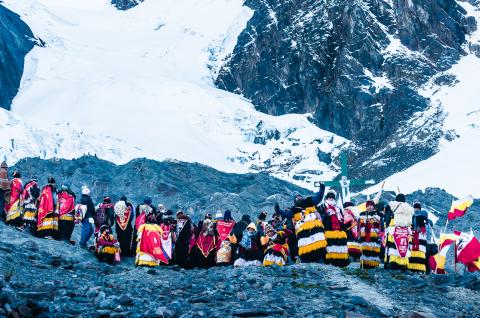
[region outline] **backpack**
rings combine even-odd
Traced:
[[[106,214],[106,210],[104,206],[103,205],[99,205],[95,212],[94,219],[94,223],[96,227],[100,227],[100,226],[104,225],[107,217]]]

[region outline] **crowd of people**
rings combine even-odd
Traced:
[[[186,268],[208,268],[214,266],[282,266],[292,263],[323,263],[345,268],[352,262],[357,262],[362,269],[378,268],[383,263],[386,269],[408,270],[423,273],[429,273],[429,258],[435,249],[431,247],[431,223],[426,212],[417,201],[413,206],[405,202],[404,194],[398,194],[395,200],[387,203],[380,202],[381,192],[373,199],[356,206],[351,202],[338,203],[337,192],[322,185],[316,195],[307,197],[295,195],[292,206],[282,209],[277,203],[270,218],[267,212],[260,212],[255,221],[248,215],[244,215],[236,222],[229,210],[205,215],[196,225],[188,215],[182,211],[174,213],[162,204],[154,206],[150,197],[146,196],[141,204],[134,207],[124,195],[115,203],[107,196],[96,206],[93,201],[88,186],[82,186],[80,199],[71,191],[69,183],[64,182],[58,189],[54,178],[48,178],[46,186],[40,187],[38,179],[34,177],[24,184],[20,171],[14,171],[10,180],[5,162],[0,165],[0,216],[7,224],[38,237],[49,237],[75,244],[71,239],[76,224],[81,225],[80,247],[93,250],[100,261],[113,264],[120,261],[121,257],[133,257],[137,266],[177,265]],[[93,236],[94,246],[87,246]]]

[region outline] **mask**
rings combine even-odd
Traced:
[[[330,198],[326,200],[326,203],[329,205],[336,205],[336,201],[337,200],[333,199]]]

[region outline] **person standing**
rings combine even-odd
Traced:
[[[38,180],[36,176],[32,176],[31,180],[26,184],[22,194],[23,200],[23,211],[24,209],[23,219],[25,228],[33,235],[36,235],[37,223],[38,201],[40,194],[40,189],[38,185]]]
[[[194,227],[190,217],[186,214],[181,211],[179,211],[176,216],[176,220],[177,222],[175,230],[176,236],[176,241],[174,247],[174,260],[177,265],[186,269],[189,265],[189,258],[190,244],[194,231]]]
[[[127,199],[124,194],[114,206],[115,216],[115,226],[117,238],[120,244],[121,254],[122,257],[127,257],[132,256],[132,249],[133,227],[133,222],[134,210],[133,206]]]
[[[90,196],[90,189],[86,186],[82,186],[82,194],[80,200],[80,205],[84,206],[84,214],[82,220],[82,225],[80,245],[83,248],[88,248],[87,244],[94,232],[93,226],[94,224],[94,219],[93,219],[95,212],[95,208],[92,200]]]
[[[422,209],[421,204],[417,202],[413,205],[414,211],[412,219],[412,236],[409,261],[408,265],[408,269],[413,272],[423,273],[427,273],[427,264],[429,260],[427,256],[427,245],[430,234],[430,229],[429,225],[428,212]]]
[[[296,195],[294,199],[294,204],[290,209],[283,211],[279,209],[278,203],[275,207],[275,212],[281,214],[284,218],[293,220],[297,242],[298,250],[298,256],[300,257],[300,261],[305,263],[314,262],[322,262],[325,258],[327,243],[325,237],[325,228],[317,207],[322,201],[325,190],[325,185],[321,184],[319,191],[314,197],[304,197],[300,195]]]
[[[320,206],[319,210],[322,217],[325,230],[325,237],[327,242],[325,263],[340,267],[344,267],[348,266],[350,262],[349,259],[347,240],[346,226],[344,222],[344,215],[336,200],[337,196],[336,192],[333,190],[329,190],[325,197],[325,201]]]
[[[38,212],[37,227],[37,237],[47,237],[49,236],[53,238],[58,239],[58,215],[56,209],[56,190],[55,179],[51,176],[48,180],[48,184],[43,187],[40,195],[39,202]]]
[[[389,202],[385,210],[386,238],[385,265],[385,269],[400,270],[406,271],[408,269],[409,259],[409,242],[411,238],[411,228],[414,211],[413,207],[409,204],[404,202],[406,199],[404,194],[397,194],[395,201]]]
[[[10,194],[6,203],[5,207],[6,213],[6,217],[5,222],[9,225],[17,227],[22,227],[23,223],[21,204],[23,189],[23,185],[21,177],[21,173],[18,171],[13,172],[13,178],[10,183]]]
[[[0,220],[4,221],[6,216],[5,211],[6,196],[10,189],[10,182],[8,178],[8,166],[7,164],[4,160],[0,165]]]
[[[360,259],[362,269],[371,269],[379,267],[380,263],[381,241],[380,243],[381,220],[381,216],[375,208],[375,202],[370,200],[366,202],[366,211],[360,213],[359,222],[359,232],[362,255]]]
[[[59,239],[73,244],[71,241],[71,236],[73,232],[75,224],[75,203],[76,197],[74,193],[70,190],[70,184],[64,183],[61,188],[57,195],[58,201],[59,227]]]

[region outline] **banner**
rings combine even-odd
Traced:
[[[397,250],[398,250],[399,254],[402,258],[406,257],[408,250],[409,244],[410,232],[408,227],[400,227],[396,226],[394,231],[393,236]]]
[[[234,222],[226,222],[221,220],[217,222],[217,230],[220,237],[220,240],[223,242],[229,235],[235,224]]]

